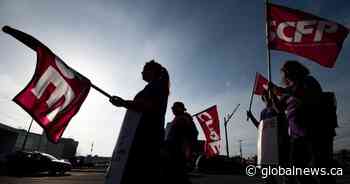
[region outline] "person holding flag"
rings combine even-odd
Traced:
[[[145,64],[142,73],[143,80],[148,83],[143,90],[138,93],[133,100],[125,100],[116,96],[112,96],[109,101],[117,107],[122,107],[142,113],[140,121],[136,131],[134,139],[129,153],[128,160],[121,183],[125,184],[134,183],[159,183],[160,175],[159,177],[160,167],[160,149],[164,139],[164,124],[169,92],[169,76],[167,70],[160,64],[152,60]]]
[[[333,141],[335,134],[335,129],[337,125],[335,94],[331,92],[323,92],[321,87],[317,80],[310,76],[308,69],[295,61],[287,61],[282,68],[282,78],[283,82],[286,86],[286,94],[281,103],[287,111],[286,115],[289,123],[289,134],[291,138],[291,155],[293,162],[303,167],[305,167],[313,155],[316,167],[321,167],[330,168],[330,164],[332,159],[333,145]],[[328,20],[309,13],[283,6],[270,3],[266,3],[266,20],[267,24],[266,28],[269,80],[271,80],[271,72],[270,50],[277,50],[291,53],[308,59],[324,67],[331,68],[335,67],[336,62],[345,40],[349,32],[349,28],[334,21]],[[319,177],[321,183],[335,183],[335,178],[330,175]],[[298,180],[302,183],[313,182],[306,177],[299,177]],[[313,150],[310,150],[311,146]]]
[[[108,172],[107,183],[138,183],[147,180],[147,183],[154,183],[160,176],[156,174],[159,170],[158,166],[160,154],[160,147],[164,139],[164,121],[169,91],[169,76],[167,71],[164,67],[152,60],[146,63],[142,72],[143,79],[148,83],[144,89],[137,94],[134,100],[124,100],[119,97],[110,95],[95,85],[88,79],[70,67],[51,51],[48,47],[32,36],[8,26],[4,26],[2,30],[15,38],[33,50],[37,53],[37,63],[35,73],[31,80],[27,85],[13,100],[30,114],[35,121],[44,129],[49,140],[54,143],[58,143],[65,129],[72,118],[79,110],[82,104],[88,95],[90,88],[93,88],[110,99],[111,103],[119,107],[124,107],[131,110],[129,114],[127,110],[124,120],[132,120],[130,124],[122,125],[121,132],[117,142],[120,143],[116,149],[114,149],[112,163],[113,169]],[[129,152],[131,146],[130,155]]]
[[[252,110],[248,110],[247,113],[248,118],[251,120],[255,127],[256,126],[258,129],[260,122],[262,120],[276,116],[277,114],[276,110],[273,108],[273,104],[272,103],[271,98],[269,98],[268,93],[266,90],[262,93],[261,98],[261,99],[265,105],[265,108],[261,111],[260,116],[260,121],[257,120],[251,111]]]
[[[260,121],[258,121],[250,110],[247,111],[247,116],[257,128],[259,131],[263,131],[264,127],[263,123],[269,123],[269,120],[273,119],[277,121],[276,126],[277,124],[277,136],[274,138],[277,138],[278,147],[277,152],[278,150],[278,164],[284,167],[288,166],[289,160],[289,141],[287,129],[287,123],[284,114],[277,109],[274,105],[274,100],[270,98],[267,90],[260,92],[261,87],[256,87],[254,91],[255,95],[257,93],[261,94],[261,98],[265,105],[265,108],[261,111],[260,116]],[[261,146],[264,144],[270,144],[264,141],[270,141],[263,137],[272,136],[264,134],[261,138]],[[275,183],[277,182],[274,177],[270,176],[266,180],[267,183]],[[258,159],[260,160],[260,164],[264,164],[264,160]],[[288,181],[287,177],[284,177],[285,181]],[[267,150],[267,149],[260,147],[263,149]],[[263,134],[267,132],[262,132]],[[275,155],[274,153],[270,155]],[[263,157],[263,154],[260,156]],[[268,149],[270,151],[272,149]],[[262,153],[265,151],[261,151]]]
[[[329,115],[328,112],[324,112],[324,101],[323,92],[320,84],[315,78],[311,76],[308,69],[297,61],[286,61],[281,70],[282,72],[282,79],[289,94],[285,101],[286,103],[287,117],[289,125],[289,134],[291,138],[291,158],[294,163],[298,165],[302,164],[305,166],[306,162],[313,158],[315,163],[315,167],[330,169],[332,164],[333,146],[333,141],[335,134],[336,136],[334,129],[327,125],[333,122],[325,122],[325,121]],[[321,184],[326,183],[331,184],[335,183],[335,178],[330,175],[325,176],[318,176]],[[306,153],[305,150],[309,150]]]
[[[290,140],[290,156],[291,166],[294,166],[298,168],[305,168],[310,166],[313,155],[312,135],[317,131],[314,122],[317,121],[317,107],[321,98],[322,88],[316,79],[310,75],[309,70],[299,62],[290,60],[285,62],[281,69],[282,81],[285,86],[284,90],[282,90],[284,93],[282,97],[279,101],[275,101],[281,112],[285,112],[288,123],[288,133]],[[316,180],[310,176],[305,175],[292,177],[295,180],[302,184],[316,183]],[[271,85],[268,85],[272,88],[275,88]]]

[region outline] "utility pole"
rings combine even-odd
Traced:
[[[228,123],[235,113],[240,105],[241,104],[238,104],[231,114],[227,114],[226,118],[225,116],[224,119],[224,126],[225,130],[226,146],[226,150],[227,156],[229,159],[229,147],[228,140],[227,125]]]
[[[92,142],[91,147],[91,151],[90,149],[91,153],[90,153],[92,156],[93,150],[94,142]]]
[[[238,140],[239,144],[240,156],[241,160],[243,160],[242,153],[242,141],[244,140]]]

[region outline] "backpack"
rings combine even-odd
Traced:
[[[313,118],[312,117],[313,121],[309,123],[312,126],[308,127],[308,128],[311,135],[320,136],[335,136],[336,134],[335,130],[338,126],[337,111],[337,104],[335,94],[332,92],[322,92],[320,98],[320,100],[317,106],[312,114]]]
[[[317,102],[310,102],[313,104],[310,106],[307,105],[302,108],[304,117],[306,116],[306,126],[310,133],[323,136],[324,135],[328,135],[335,136],[335,130],[338,126],[337,111],[337,104],[336,97],[334,92],[326,92],[322,91],[321,87],[316,79],[311,76],[307,76],[304,80],[304,87],[311,88],[316,91],[319,90],[321,92]],[[308,100],[307,98],[303,100]]]
[[[320,109],[321,117],[323,118],[320,120],[325,122],[325,127],[334,129],[338,127],[337,110],[337,103],[335,94],[332,92],[322,92],[321,97],[321,99],[320,104],[321,102]]]

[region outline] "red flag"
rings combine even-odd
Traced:
[[[206,139],[205,151],[208,157],[214,156],[219,154],[220,148],[220,143],[221,139],[220,134],[219,119],[218,115],[217,106],[215,105],[211,107],[198,114],[194,115],[203,129]]]
[[[312,60],[323,66],[331,68],[334,67],[335,63],[344,41],[349,31],[348,29],[340,24],[318,17],[314,15],[297,10],[273,4],[268,4],[268,17],[270,24],[269,48],[271,49],[289,52]]]
[[[255,83],[254,94],[259,95],[263,95],[264,92],[268,90],[268,81],[264,76],[259,73],[257,73],[256,76]]]
[[[35,120],[45,131],[50,141],[57,143],[62,135],[67,125],[74,115],[78,112],[80,107],[87,96],[90,89],[91,84],[89,80],[68,66],[58,57],[50,51],[47,47],[31,36],[17,30],[10,28],[5,28],[5,31],[12,35],[37,52],[37,63],[34,75],[29,83],[13,100],[32,116]]]
[[[256,73],[255,86],[254,90],[254,94],[259,95],[263,95],[265,91],[269,90],[268,89],[268,81],[262,74],[258,73]],[[281,96],[282,94],[282,92],[279,87],[278,88],[275,84],[271,84],[273,85],[275,90],[276,90],[275,93],[276,95]]]

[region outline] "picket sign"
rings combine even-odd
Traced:
[[[136,112],[131,110],[127,110],[122,125],[118,139],[114,149],[111,162],[105,178],[105,184],[120,184],[122,180],[127,163],[130,149],[134,139],[137,127],[138,127],[141,117],[142,113]]]
[[[278,144],[278,132],[277,117],[273,117],[265,120],[262,120],[259,125],[258,130],[257,152],[257,164],[260,165],[277,165],[278,163],[279,158],[278,149],[279,145]]]

